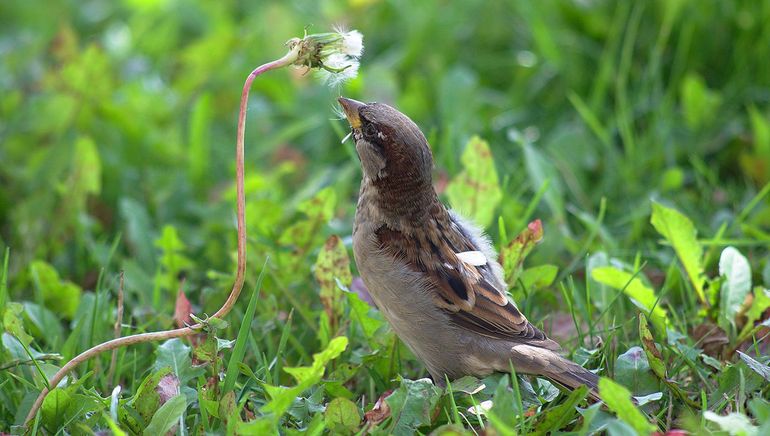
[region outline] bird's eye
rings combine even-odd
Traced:
[[[377,135],[377,129],[375,125],[371,124],[367,124],[364,129],[364,132],[365,136],[370,137],[376,137]]]

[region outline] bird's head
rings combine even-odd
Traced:
[[[352,129],[353,135],[365,178],[377,186],[387,186],[392,187],[397,184],[422,188],[431,186],[431,175],[433,163],[431,152],[425,137],[415,123],[405,115],[392,107],[381,103],[364,103],[342,97],[338,100]]]

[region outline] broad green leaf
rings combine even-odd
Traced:
[[[539,265],[525,269],[521,274],[520,279],[526,289],[536,289],[548,287],[553,283],[558,273],[558,267],[548,264]]]
[[[350,262],[347,251],[341,239],[336,235],[332,235],[328,239],[320,251],[315,266],[315,276],[320,286],[320,298],[330,320],[336,320],[341,315],[343,307],[342,302],[342,292],[341,285],[345,288],[349,288],[352,281],[352,276],[350,270]]]
[[[618,269],[612,266],[595,267],[592,272],[592,278],[596,281],[618,290],[622,290],[631,300],[635,305],[646,313],[648,313],[652,310],[650,317],[658,332],[662,334],[666,333],[667,316],[666,311],[661,307],[659,303],[656,305],[657,298],[653,290],[645,285],[639,277],[635,277],[629,273]]]
[[[417,380],[402,379],[399,387],[385,400],[390,408],[392,420],[392,426],[389,431],[394,434],[412,434],[420,427],[431,423],[434,410],[441,396],[441,390],[434,385],[430,379],[425,378]]]
[[[520,403],[516,401],[516,397],[514,391],[510,386],[511,376],[507,375],[499,376],[500,380],[495,389],[492,408],[489,412],[498,418],[501,426],[511,427],[515,427],[518,421],[517,418],[523,411],[520,407]]]
[[[635,346],[617,357],[615,364],[614,380],[629,388],[634,395],[642,395],[655,392],[659,389],[659,382],[651,370],[647,356],[641,347]]]
[[[145,429],[143,435],[162,435],[169,431],[175,424],[179,423],[180,418],[182,417],[187,407],[187,403],[185,395],[180,394],[173,397],[160,407],[153,416],[149,424]]]
[[[358,428],[361,421],[361,417],[359,413],[358,406],[350,400],[343,398],[334,398],[326,407],[324,414],[326,428],[335,434],[353,434]]]
[[[528,224],[527,228],[522,231],[511,241],[500,250],[499,259],[505,275],[505,279],[509,286],[515,286],[523,268],[523,264],[525,259],[535,246],[543,240],[543,229],[541,221],[538,219]]]
[[[673,247],[684,267],[702,303],[707,304],[704,289],[704,284],[702,260],[702,248],[697,239],[697,232],[691,221],[684,215],[674,209],[668,208],[658,203],[653,202],[651,222],[654,227]]]
[[[190,380],[204,373],[204,367],[193,367],[190,355],[191,347],[184,344],[179,338],[175,338],[166,341],[158,347],[156,353],[157,357],[154,366],[157,371],[169,366],[179,379],[181,385],[184,385]]]
[[[665,380],[666,378],[666,368],[659,350],[658,350],[653,338],[652,333],[650,332],[646,317],[643,313],[639,313],[639,335],[650,366],[652,370],[658,378]]]
[[[356,294],[352,292],[345,293],[350,309],[350,315],[360,326],[364,335],[370,343],[371,346],[375,341],[372,341],[376,332],[383,326],[384,322],[380,319],[375,318],[370,315],[372,308],[369,304],[364,301]]]
[[[714,119],[718,108],[721,103],[721,97],[718,92],[710,90],[706,85],[702,77],[694,73],[689,73],[682,82],[680,93],[684,114],[685,120],[691,129],[698,129]]]
[[[446,189],[446,194],[453,208],[483,227],[490,226],[494,217],[494,212],[503,196],[500,188],[497,174],[489,145],[486,141],[477,136],[473,136],[468,142],[461,158],[463,169],[457,176],[450,181]]]
[[[142,381],[134,396],[127,402],[126,407],[120,407],[118,410],[119,421],[131,429],[135,434],[141,432],[148,424],[159,407],[161,402],[160,395],[157,388],[162,378],[172,373],[171,367],[165,367],[160,370],[150,374]],[[129,412],[129,408],[134,410]]]
[[[70,408],[72,399],[70,394],[66,388],[55,388],[47,395],[41,407],[43,422],[51,428],[58,428],[63,425],[69,408]]]
[[[632,427],[639,435],[647,435],[657,430],[655,426],[651,424],[645,415],[633,405],[630,392],[623,386],[608,378],[602,377],[599,382],[599,394],[602,399],[610,410],[616,414],[621,420]]]
[[[57,271],[50,265],[43,261],[37,260],[30,263],[30,271],[35,286],[42,295],[45,306],[54,311],[61,314],[70,320],[75,314],[79,305],[82,292],[81,288],[72,282],[61,280]]]
[[[465,376],[461,378],[451,382],[451,390],[454,392],[462,392],[468,394],[476,394],[482,390],[487,386],[477,378],[473,376]]]
[[[326,365],[332,360],[338,357],[346,348],[348,344],[348,339],[343,336],[339,336],[332,339],[324,350],[313,355],[313,362],[312,366],[306,367],[286,367],[282,369],[291,375],[296,379],[298,383],[295,387],[290,388],[271,386],[266,384],[263,386],[271,399],[261,410],[272,413],[277,417],[281,417],[293,402],[297,396],[310,387],[320,381],[325,371]]]
[[[735,317],[739,313],[744,302],[751,289],[751,268],[748,261],[738,250],[733,247],[727,247],[722,252],[719,263],[719,274],[725,279],[720,288],[720,310],[721,314],[731,325],[735,325]]]

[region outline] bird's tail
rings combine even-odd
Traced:
[[[573,390],[583,385],[589,387],[589,397],[596,401],[600,400],[598,393],[598,385],[599,377],[592,372],[573,362],[556,355],[555,357],[561,360],[555,367],[558,367],[558,370],[546,372],[544,375],[564,386]]]
[[[595,374],[575,363],[559,355],[555,350],[534,346],[530,344],[519,344],[512,347],[513,361],[517,371],[538,375],[542,375],[570,389],[575,389],[582,385],[586,385],[589,389],[589,398],[599,401],[598,390],[599,377]]]

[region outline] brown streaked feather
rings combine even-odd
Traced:
[[[384,225],[376,231],[381,248],[404,261],[413,269],[425,273],[433,284],[436,305],[446,311],[453,323],[487,337],[514,341],[533,340],[542,341],[545,348],[559,348],[544,333],[532,325],[526,318],[508,299],[489,264],[477,266],[467,264],[456,257],[457,252],[478,250],[470,238],[452,218],[443,206],[439,204],[440,210],[435,210],[429,215],[434,222],[423,226],[424,231],[408,235]]]

